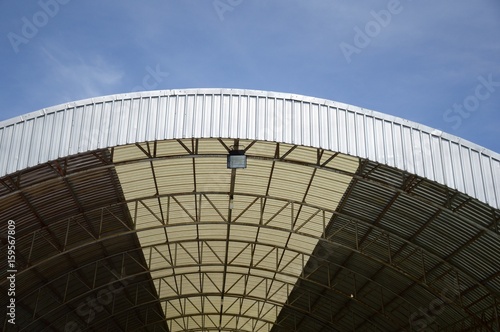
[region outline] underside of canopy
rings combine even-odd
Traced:
[[[346,105],[312,98],[265,92],[210,90],[167,91],[105,97],[59,106],[0,124],[0,218],[3,257],[7,257],[7,221],[14,220],[16,227],[16,327],[22,331],[340,331],[499,330],[500,292],[499,155],[450,136],[404,120]],[[227,169],[226,158],[232,149],[243,150],[248,160],[246,169]],[[8,302],[7,260],[1,260],[0,303]],[[4,314],[3,328],[12,328]]]

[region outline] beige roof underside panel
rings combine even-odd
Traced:
[[[248,168],[236,171],[232,209],[229,200],[231,171],[226,168],[226,149],[216,140],[201,140],[198,148],[174,141],[157,142],[156,147],[156,158],[150,158],[140,148],[153,155],[151,145],[138,146],[132,145],[115,149],[113,160],[119,164],[116,168],[132,216],[138,230],[138,236],[159,297],[164,300],[164,310],[172,332],[193,328],[218,328],[220,319],[226,328],[267,331],[275,321],[331,216],[330,211],[334,211],[352,179],[346,175],[301,165],[330,162],[332,167],[353,174],[358,166],[358,159],[327,152],[318,157],[316,149],[280,144],[280,156],[288,152],[286,158],[294,163],[274,163],[275,144],[258,142],[248,150]],[[241,147],[251,144],[243,141]]]

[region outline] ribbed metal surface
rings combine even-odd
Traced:
[[[61,105],[29,114],[0,123],[0,176],[62,157],[88,151],[130,143],[177,138],[206,138],[215,137],[266,140],[322,148],[364,158],[424,177],[469,195],[495,208],[500,207],[500,155],[454,136],[405,120],[345,104],[308,97],[281,93],[241,90],[213,89],[177,90],[146,92],[103,97]]]
[[[156,142],[153,149],[160,159],[147,163],[143,152],[135,145],[113,148],[113,160],[120,183],[137,231],[140,242],[160,299],[166,299],[165,315],[170,331],[190,331],[194,325],[203,331],[223,329],[233,331],[270,331],[303,269],[303,258],[311,254],[329,219],[315,207],[327,207],[333,212],[351,183],[352,177],[298,164],[287,163],[272,165],[276,149],[275,144],[240,140],[239,145],[248,147],[248,168],[234,175],[234,187],[232,197],[232,207],[228,209],[228,194],[231,190],[231,173],[226,166],[226,148],[217,140],[204,139],[195,144],[198,153],[212,153],[211,157],[181,158],[187,151],[175,140]],[[290,152],[285,157],[311,165],[318,163],[317,150],[282,144],[279,149]],[[325,151],[320,162],[333,158],[335,166],[350,174],[354,174],[359,166],[359,159]],[[137,205],[132,201],[142,197],[153,197]],[[142,144],[143,151],[151,150],[152,145]],[[163,212],[168,213],[163,225],[160,218]],[[255,198],[267,196],[275,198],[264,201]],[[161,250],[152,251],[150,246],[161,246]],[[225,140],[226,147],[233,144],[233,140]],[[308,206],[300,206],[299,202],[307,202]],[[166,232],[157,230],[164,225]],[[290,234],[291,226],[297,233]],[[207,190],[213,193],[199,195]],[[220,262],[227,255],[227,262]]]
[[[0,220],[16,220],[16,254],[18,269],[15,288],[20,331],[41,331],[62,330],[74,322],[83,330],[207,331],[211,328],[224,331],[419,331],[423,319],[418,312],[439,302],[444,293],[450,300],[426,319],[428,331],[499,331],[500,273],[499,210],[439,184],[381,164],[319,149],[261,141],[205,139],[157,141],[94,151],[53,161],[0,178]],[[112,285],[117,288],[120,279],[128,283],[90,322],[82,313],[82,303],[96,298]],[[228,145],[247,146],[248,168],[232,176],[225,166]],[[0,266],[0,303],[7,302],[6,260]],[[7,257],[6,240],[2,238],[0,256]],[[0,222],[0,234],[5,234],[7,225]],[[221,276],[226,277],[226,289],[222,285]]]
[[[0,178],[0,234],[7,234],[7,220],[15,219],[16,229],[16,328],[6,323],[6,307],[0,308],[0,317],[5,317],[0,324],[1,331],[70,331],[72,325],[76,323],[75,331],[83,327],[101,330],[118,331],[124,330],[125,326],[146,331],[165,331],[164,316],[154,294],[154,286],[147,275],[136,275],[133,280],[144,282],[143,292],[132,298],[141,307],[129,315],[119,315],[122,310],[129,310],[131,299],[137,287],[131,284],[116,293],[109,307],[98,312],[90,319],[86,320],[82,310],[86,299],[95,299],[109,288],[109,282],[116,284],[121,274],[128,276],[142,272],[141,265],[145,264],[142,251],[131,251],[125,256],[120,254],[138,246],[136,234],[128,234],[114,242],[113,238],[127,231],[132,222],[126,208],[112,205],[123,200],[115,171],[108,166],[110,161],[107,150],[84,154],[45,164],[15,175]],[[0,303],[7,303],[7,259],[0,260]],[[7,257],[6,237],[1,237],[0,256]],[[157,324],[144,328],[145,316],[152,322],[154,317],[159,317]],[[109,311],[114,311],[115,318],[110,318]],[[96,239],[103,239],[102,243],[96,243]],[[143,308],[149,313],[142,313]]]

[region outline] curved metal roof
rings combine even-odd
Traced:
[[[462,139],[407,120],[341,103],[309,97],[271,92],[224,89],[199,89],[144,92],[95,98],[57,106],[32,113],[0,123],[0,149],[11,157],[2,159],[0,166],[0,176],[61,157],[87,151],[130,143],[165,139],[208,138],[214,137],[272,141],[321,148],[375,161],[432,180],[463,192],[496,208],[500,207],[500,155]]]
[[[97,98],[56,106],[0,123],[0,234],[8,232],[7,220],[16,221],[17,319],[19,330],[50,331],[78,328],[83,330],[218,331],[393,331],[422,329],[451,330],[478,329],[497,330],[500,293],[500,235],[500,155],[458,138],[402,119],[340,103],[290,94],[242,90],[201,89],[144,92]],[[246,150],[248,169],[226,170],[226,156],[233,145]],[[0,298],[7,297],[7,261],[1,261]],[[7,254],[7,241],[2,241],[2,253]]]

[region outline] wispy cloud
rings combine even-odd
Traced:
[[[46,44],[40,47],[40,52],[43,57],[46,64],[45,87],[57,92],[62,98],[69,100],[73,100],[106,94],[116,89],[121,84],[124,77],[124,72],[118,66],[107,60],[103,54],[92,52],[88,54],[76,53],[60,45],[52,44]]]

